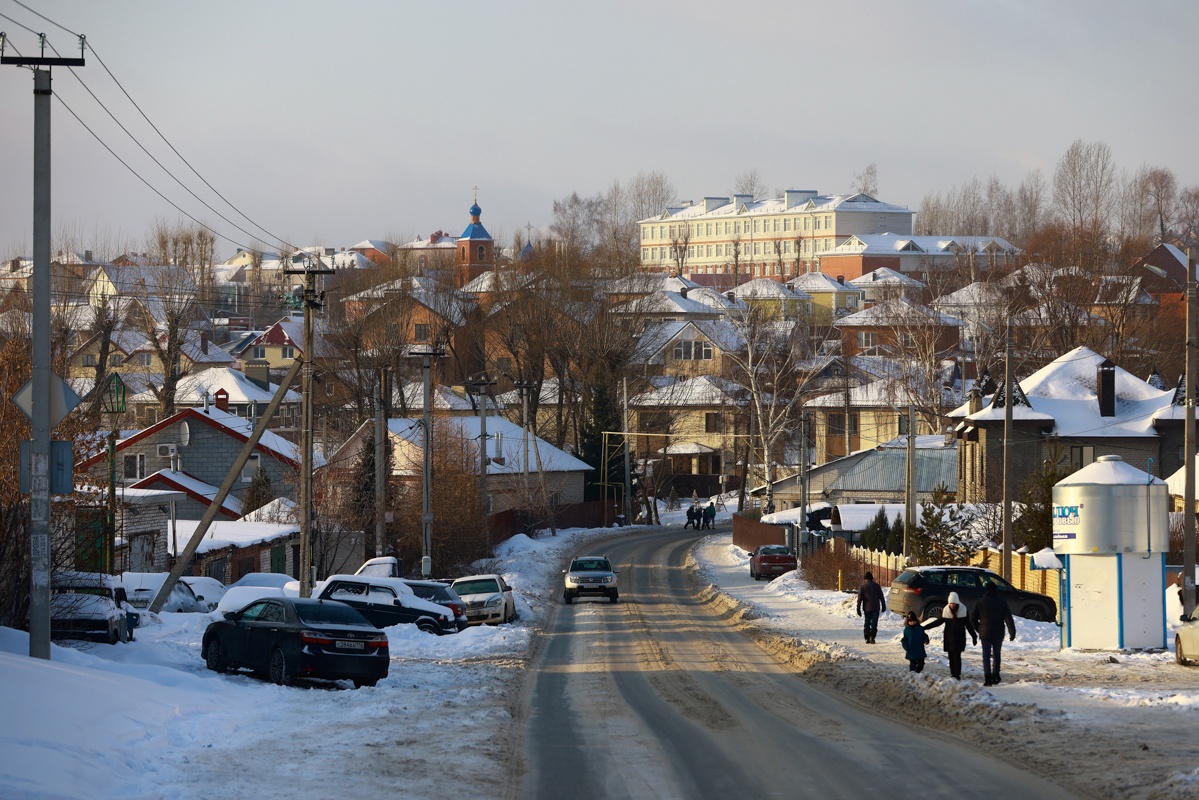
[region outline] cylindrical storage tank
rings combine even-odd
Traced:
[[[1164,552],[1168,545],[1168,524],[1169,496],[1166,482],[1130,465],[1117,455],[1105,455],[1057,483],[1053,488],[1053,547],[1057,555]]]

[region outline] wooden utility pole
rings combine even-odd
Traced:
[[[915,537],[915,461],[916,457],[915,408],[914,403],[910,403],[907,410],[908,418],[908,428],[906,446],[905,481],[905,518],[903,548],[903,555],[905,562],[905,567],[910,554],[909,549]]]
[[[1195,583],[1196,555],[1195,484],[1196,471],[1195,384],[1199,377],[1196,368],[1196,359],[1199,352],[1199,323],[1196,311],[1196,264],[1192,248],[1187,249],[1186,313],[1187,331],[1185,386],[1184,449],[1185,458],[1184,479],[1184,558],[1182,580],[1184,614],[1189,616],[1195,607],[1196,600]]]
[[[1013,394],[1013,370],[1014,342],[1012,317],[1008,315],[1006,330],[1004,396],[1003,481],[1002,524],[1002,543],[1001,576],[1010,581],[1011,577],[1011,560],[1013,539],[1012,530],[1012,498],[1013,480],[1011,474],[1011,441]]]
[[[375,449],[374,453],[375,479],[375,557],[384,556],[384,543],[387,497],[386,472],[386,453],[384,407],[383,399],[387,388],[386,368],[379,370],[379,383],[375,406]]]

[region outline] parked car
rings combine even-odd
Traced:
[[[239,610],[255,600],[285,596],[298,597],[298,589],[295,593],[287,592],[282,588],[261,586],[230,586],[217,604],[215,611],[219,614],[223,614]]]
[[[1199,607],[1196,607],[1189,617],[1183,615],[1182,623],[1177,630],[1175,640],[1176,660],[1179,665],[1193,665],[1199,662]]]
[[[388,674],[389,654],[387,637],[352,608],[336,601],[285,597],[274,597],[255,601],[240,610],[226,613],[208,626],[203,637],[201,654],[208,668],[219,673],[242,666],[266,675],[277,685],[290,685],[297,678],[350,679],[356,687],[374,685]]]
[[[408,585],[416,596],[447,608],[453,611],[455,623],[459,631],[463,630],[469,625],[465,614],[466,604],[448,582],[432,580],[404,579],[404,583]]]
[[[968,611],[983,594],[984,588],[989,584],[996,585],[998,596],[1005,600],[1012,614],[1036,621],[1055,621],[1057,616],[1057,603],[1052,597],[1018,589],[995,572],[981,567],[941,566],[908,568],[892,581],[888,601],[889,610],[904,615],[913,611],[922,620],[938,617],[942,613],[949,592],[957,592]]]
[[[181,582],[186,583],[201,602],[206,606],[206,610],[211,611],[216,609],[227,590],[224,584],[215,578],[204,576],[185,576],[180,577]]]
[[[565,575],[563,596],[565,604],[571,604],[576,597],[587,595],[597,595],[607,597],[610,603],[618,603],[619,595],[616,576],[619,572],[612,568],[610,561],[605,556],[591,556],[572,559],[569,569],[563,571]]]
[[[385,556],[367,560],[354,574],[382,577],[402,577],[402,563],[398,558]]]
[[[342,602],[354,608],[372,624],[379,628],[402,624],[413,624],[423,631],[440,635],[458,632],[453,610],[417,596],[405,582],[397,578],[356,575],[334,575],[314,587],[313,597]]]
[[[283,588],[287,583],[296,579],[284,573],[266,573],[257,572],[246,574],[227,588],[246,586],[261,586],[266,587]]]
[[[751,556],[749,566],[749,572],[752,579],[759,580],[768,576],[777,576],[797,569],[797,560],[795,555],[786,545],[760,545]]]
[[[466,616],[469,624],[506,623],[513,621],[517,618],[513,589],[502,577],[496,574],[487,574],[462,577],[453,581],[451,588],[459,595],[466,605]]]
[[[135,608],[144,609],[149,607],[161,589],[169,574],[165,572],[157,573],[146,573],[126,572],[120,577],[129,596],[129,601]],[[203,597],[197,597],[188,584],[181,580],[175,584],[160,611],[182,613],[208,612],[212,609]]]
[[[71,571],[58,571],[53,574],[51,582],[50,620],[52,637],[67,639],[89,639],[113,644],[133,640],[133,629],[137,627],[139,615],[128,602],[126,591],[118,578],[109,574]]]

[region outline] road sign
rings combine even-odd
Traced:
[[[51,373],[50,390],[50,429],[54,428],[81,402],[81,398],[74,392],[68,384],[55,374]],[[11,399],[29,419],[33,421],[33,390],[32,380],[26,383]]]

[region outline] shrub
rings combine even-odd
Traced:
[[[840,548],[821,547],[805,555],[800,563],[799,571],[804,580],[814,589],[836,590],[839,570],[842,577],[843,587],[856,587],[862,572],[861,564],[851,557],[848,552]]]

